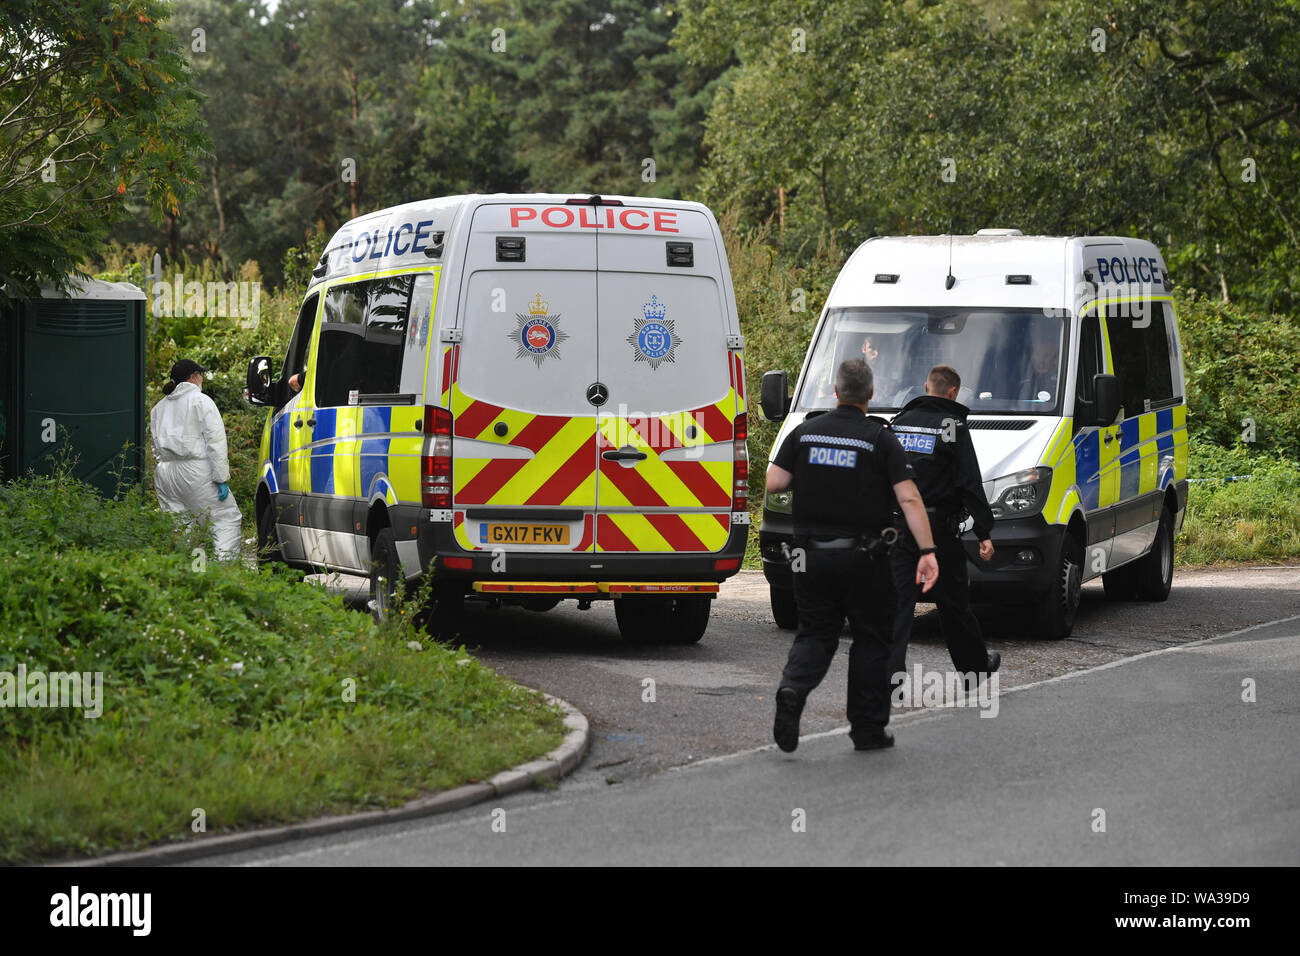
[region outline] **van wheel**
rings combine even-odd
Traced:
[[[1130,601],[1136,596],[1136,583],[1134,575],[1134,565],[1130,563],[1113,571],[1103,573],[1102,578],[1105,595],[1108,600],[1115,601]]]
[[[1049,640],[1060,640],[1068,637],[1074,625],[1081,597],[1083,554],[1082,548],[1074,537],[1068,534],[1064,538],[1053,583],[1037,606],[1036,630]]]
[[[777,626],[784,630],[792,630],[797,628],[798,624],[797,607],[793,590],[782,588],[770,583],[770,603],[773,619]]]
[[[275,504],[269,503],[258,513],[257,528],[257,558],[259,566],[263,566],[283,561],[282,552],[275,525]]]
[[[465,593],[462,585],[454,582],[444,582],[440,583],[435,580],[431,593],[431,605],[427,610],[425,622],[426,630],[433,639],[444,642],[450,641],[458,635],[462,627]]]
[[[651,644],[665,642],[672,602],[672,598],[652,598],[624,597],[615,599],[614,606],[617,623],[622,638],[631,644]]]
[[[1148,554],[1133,564],[1133,570],[1136,595],[1141,601],[1164,602],[1171,591],[1173,568],[1173,518],[1168,508],[1163,508],[1155,539]]]
[[[711,608],[711,600],[706,597],[630,597],[615,599],[615,612],[621,636],[632,644],[671,644],[684,645],[698,642],[706,631]]]
[[[371,548],[370,607],[375,620],[380,623],[388,619],[393,602],[397,595],[405,590],[400,571],[394,539],[390,528],[385,527],[379,530],[372,542]]]
[[[675,597],[670,615],[670,625],[666,642],[672,644],[685,645],[698,643],[706,632],[711,611],[712,599],[700,596]]]

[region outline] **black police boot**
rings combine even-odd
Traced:
[[[803,705],[796,690],[791,687],[781,687],[776,694],[776,710],[773,731],[774,740],[782,751],[789,753],[797,749],[799,734],[799,722]]]
[[[894,737],[889,731],[882,729],[868,731],[850,730],[850,737],[854,744],[854,750],[861,751],[884,749],[894,746]]]

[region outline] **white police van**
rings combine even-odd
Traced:
[[[450,629],[466,595],[543,610],[563,599],[613,600],[621,633],[630,640],[686,643],[702,637],[719,583],[739,570],[748,532],[746,415],[740,327],[723,243],[714,215],[697,203],[626,197],[543,195],[444,197],[381,210],[348,222],[330,239],[310,283],[278,377],[266,355],[249,362],[248,400],[271,407],[263,435],[256,513],[262,549],[295,567],[370,574],[375,613],[384,614],[401,566],[408,581],[432,573],[439,629]]]
[[[1187,500],[1186,404],[1181,350],[1164,259],[1151,242],[1121,237],[1028,237],[1010,228],[963,236],[873,238],[862,244],[847,261],[829,295],[794,390],[789,396],[785,371],[765,374],[761,404],[766,418],[785,421],[772,451],[805,416],[834,406],[833,371],[846,358],[865,357],[876,375],[871,412],[887,418],[923,392],[928,370],[939,363],[953,366],[963,378],[958,401],[970,407],[969,426],[995,518],[993,562],[980,562],[974,535],[965,535],[974,599],[1034,604],[1039,634],[1053,639],[1068,635],[1076,617],[1082,583],[1101,574],[1108,598],[1164,601],[1172,582],[1174,534],[1181,528]],[[759,542],[775,620],[784,627],[796,623],[787,553],[791,534],[791,493],[767,494]]]

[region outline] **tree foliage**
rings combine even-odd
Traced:
[[[77,264],[93,256],[113,225],[130,215],[129,200],[135,199],[157,217],[175,211],[194,183],[205,140],[188,67],[173,38],[160,25],[169,8],[157,0],[119,0],[111,3],[62,0],[8,0],[0,10],[0,296],[33,295],[44,280],[60,284]]]
[[[996,17],[966,0],[917,3],[912,0],[798,0],[775,7],[758,0],[685,0],[683,26],[674,39],[694,62],[740,61],[710,113],[706,137],[713,159],[702,188],[716,206],[737,203],[750,223],[775,214],[784,190],[786,233],[799,243],[828,229],[849,244],[879,233],[966,232],[993,225],[1051,234],[1123,233],[1153,238],[1164,247],[1178,274],[1204,290],[1240,297],[1268,309],[1294,311],[1300,272],[1296,194],[1300,193],[1300,4],[1261,0],[1226,5],[1208,0],[1125,0],[1103,9],[1086,0],[1015,4]]]

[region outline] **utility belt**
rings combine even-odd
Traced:
[[[873,559],[887,554],[901,536],[896,528],[888,526],[880,530],[878,534],[862,534],[834,537],[822,535],[795,535],[794,540],[795,546],[812,551],[837,552],[845,554],[859,553]]]
[[[925,510],[930,523],[932,535],[936,540],[940,538],[957,538],[960,533],[960,527],[965,521],[967,516],[964,510],[955,511],[939,507],[926,507]],[[905,519],[900,513],[896,512],[894,516],[895,526],[899,533],[905,536],[906,543],[912,544],[912,537],[907,527]]]

